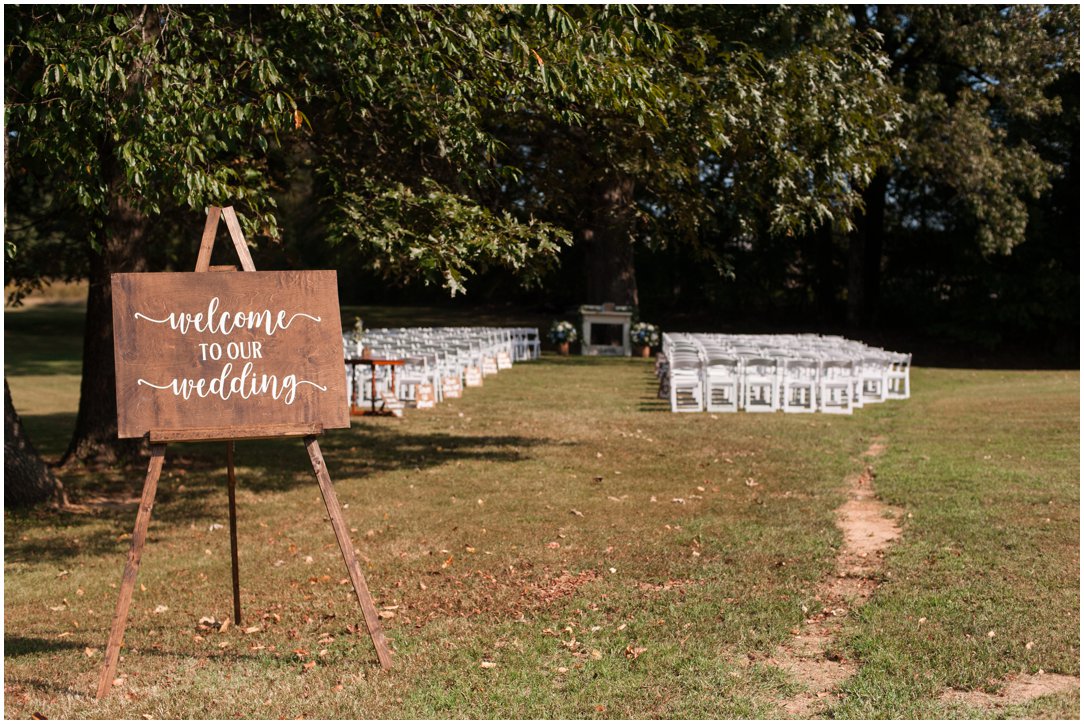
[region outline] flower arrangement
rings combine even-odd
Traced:
[[[630,327],[630,341],[633,345],[640,346],[654,347],[660,344],[660,332],[658,326],[644,322],[638,322]]]
[[[578,338],[578,334],[576,329],[570,322],[561,320],[555,321],[551,324],[548,335],[551,342],[557,344],[565,342],[575,342]]]
[[[355,316],[353,328],[350,334],[351,341],[355,343],[360,343],[363,338],[363,324],[361,318],[357,316]]]

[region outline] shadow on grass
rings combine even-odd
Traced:
[[[643,385],[640,391],[641,395],[639,402],[638,408],[640,412],[671,412],[670,403],[668,398],[659,398],[659,391],[660,385],[658,377],[654,375],[654,367],[652,367],[650,374],[645,376]]]
[[[53,653],[72,650],[82,650],[91,644],[85,641],[69,639],[52,640],[36,637],[10,636],[4,635],[4,659],[35,654],[46,653]]]
[[[88,514],[57,513],[53,521],[59,533],[52,535],[42,535],[26,540],[9,537],[5,540],[4,550],[5,562],[12,564],[48,564],[63,568],[79,556],[124,556],[130,545],[130,534],[134,525],[136,505],[127,506],[117,506],[103,515],[99,512]],[[20,520],[19,514],[8,512],[5,518],[5,523],[20,530],[36,527],[40,532],[46,513],[42,512],[34,518],[36,525],[32,525],[25,519]],[[152,527],[147,539],[147,545],[152,546],[159,542],[153,527],[153,518],[167,516],[152,516]],[[101,522],[106,521],[106,528],[88,529],[87,525]]]
[[[61,534],[24,541],[10,535],[4,543],[7,561],[51,561],[59,563],[80,555],[117,555],[127,550],[129,540],[117,537],[122,533],[130,533],[146,472],[146,458],[126,464],[64,477],[73,503],[87,505],[90,513],[54,512],[41,508],[29,511],[8,511],[7,520],[14,530],[41,525],[45,518],[56,524]],[[510,435],[474,435],[437,432],[422,434],[404,432],[391,419],[384,423],[364,424],[349,430],[330,431],[319,440],[333,483],[395,471],[418,471],[460,462],[513,463],[530,459],[533,447],[557,443],[547,438]],[[223,515],[222,499],[226,491],[225,443],[194,443],[168,445],[164,468],[157,490],[153,519],[170,525]],[[300,439],[237,441],[235,458],[239,489],[259,493],[288,492],[303,485],[316,489],[314,474],[304,444]],[[94,521],[105,524],[104,529],[90,530],[79,528]],[[33,419],[37,426],[47,425],[47,420]]]

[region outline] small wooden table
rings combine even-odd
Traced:
[[[352,368],[352,381],[357,366],[363,364],[371,367],[371,410],[365,410],[358,404],[360,401],[358,387],[354,388],[351,403],[351,415],[388,415],[393,413],[383,410],[376,410],[376,367],[381,366],[391,367],[391,382],[394,389],[396,368],[404,365],[404,359],[347,358],[344,362]]]

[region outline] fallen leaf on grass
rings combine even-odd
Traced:
[[[630,660],[634,660],[647,651],[646,647],[636,647],[629,643],[625,650],[625,656]]]
[[[261,626],[255,625],[243,629],[243,633],[248,634],[255,633],[261,631]]]
[[[313,660],[311,660],[305,663],[304,663],[302,667],[303,671],[308,671],[312,669],[316,666],[316,662]]]
[[[93,657],[97,654],[99,650],[93,647],[85,647],[84,652],[85,656],[89,658]]]
[[[574,515],[578,517],[584,517],[584,515],[582,512],[575,509],[571,509],[570,512]]]
[[[489,661],[482,661],[480,665],[482,669],[491,669],[497,667],[497,663]]]
[[[446,568],[453,565],[454,560],[454,556],[449,556],[442,564],[441,569]]]
[[[1028,641],[1025,645],[1025,649],[1027,650],[1031,650],[1034,646],[1034,642]]]
[[[547,544],[547,548],[552,549],[559,549],[561,544],[555,541],[551,541],[551,542]]]
[[[225,633],[228,629],[231,623],[229,618],[226,618],[222,623],[219,629],[219,633]]]
[[[760,484],[754,479],[750,477],[745,480],[745,485],[748,487],[756,487]]]
[[[678,504],[682,504],[682,505],[686,503],[686,499],[678,497],[677,498],[673,498],[671,502],[674,503]]]
[[[391,611],[380,611],[377,616],[381,619],[390,619],[396,616],[395,612]]]

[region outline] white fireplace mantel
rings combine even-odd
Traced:
[[[579,307],[582,320],[581,354],[589,356],[611,355],[616,356],[631,356],[631,350],[629,338],[633,308],[606,304],[604,305],[586,305]],[[592,344],[592,325],[620,325],[622,328],[620,345],[609,344],[605,345]]]

